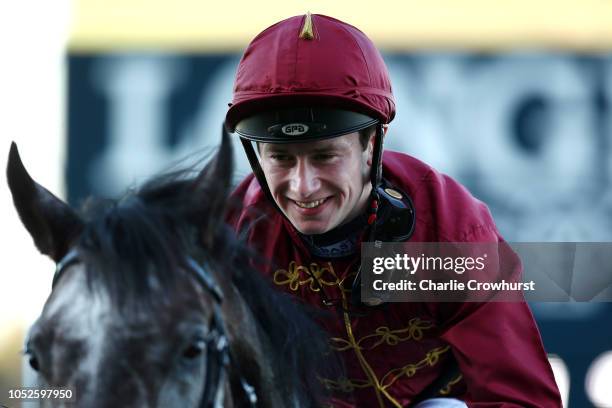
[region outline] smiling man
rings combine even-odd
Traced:
[[[307,235],[323,234],[337,227],[346,221],[354,219],[365,212],[371,192],[371,186],[369,182],[369,174],[372,158],[372,143],[366,139],[367,148],[361,147],[359,136],[355,132],[346,135],[313,143],[278,144],[264,143],[260,145],[261,164],[271,194],[281,211],[298,231]]]
[[[503,242],[485,205],[471,196],[463,186],[414,158],[395,152],[382,152],[383,139],[396,111],[387,70],[379,51],[361,31],[341,21],[321,15],[306,15],[286,19],[261,32],[249,45],[239,65],[226,126],[240,135],[253,171],[235,190],[233,197],[241,203],[240,209],[229,212],[228,222],[272,263],[261,268],[264,276],[305,303],[329,311],[332,318],[322,322],[331,334],[330,343],[345,361],[346,376],[320,379],[333,394],[330,405],[341,407],[447,407],[561,407],[560,397],[534,321],[526,303],[382,303],[360,299],[360,274],[372,271],[360,271],[360,243],[368,241],[399,242]]]

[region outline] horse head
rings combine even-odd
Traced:
[[[299,313],[292,303],[270,294],[253,271],[241,273],[244,251],[227,232],[223,217],[230,190],[232,171],[232,149],[225,130],[221,147],[212,161],[194,177],[185,177],[185,172],[166,174],[117,200],[90,200],[77,212],[32,179],[24,167],[15,144],[11,146],[7,170],[8,182],[18,214],[40,252],[50,257],[57,265],[51,292],[38,319],[28,333],[25,352],[31,367],[38,373],[40,386],[71,388],[76,406],[90,407],[131,406],[146,407],[171,406],[204,407],[253,405],[259,397],[258,406],[312,405],[301,376],[308,370],[292,367],[295,362],[314,361],[308,350],[321,354],[325,340],[316,341],[317,326]],[[292,338],[308,333],[307,346],[302,350],[286,350],[287,339],[266,335],[266,329],[286,324],[286,335]],[[249,293],[246,299],[231,281],[240,280]]]

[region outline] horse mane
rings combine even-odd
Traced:
[[[317,374],[326,376],[332,372],[321,372],[330,363],[328,338],[310,313],[286,295],[273,288],[260,273],[249,268],[251,256],[256,257],[233,233],[225,223],[220,221],[212,247],[202,247],[201,229],[214,220],[207,219],[210,202],[202,201],[202,197],[213,197],[216,193],[214,186],[200,186],[208,190],[194,194],[195,172],[190,168],[157,176],[138,189],[129,191],[121,198],[116,200],[88,199],[81,212],[85,223],[78,245],[85,255],[95,257],[91,264],[100,268],[87,268],[87,281],[100,283],[106,287],[113,302],[118,305],[132,305],[148,307],[171,300],[151,296],[149,281],[153,277],[169,294],[185,277],[185,255],[201,254],[213,268],[223,268],[223,273],[231,279],[255,317],[260,333],[264,333],[270,349],[269,362],[275,367],[279,390],[297,389],[300,406],[314,406],[323,392]],[[336,370],[336,366],[330,366],[330,370]]]

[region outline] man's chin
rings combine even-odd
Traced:
[[[290,219],[293,226],[301,233],[305,235],[315,235],[322,234],[329,231],[332,228],[328,228],[327,225],[323,225],[323,223],[311,223],[305,222],[297,223]]]

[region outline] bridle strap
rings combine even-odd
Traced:
[[[71,249],[56,265],[56,269],[53,277],[52,284],[52,289],[54,288],[66,269],[70,266],[79,262],[80,262],[78,253],[76,249]]]
[[[225,395],[225,388],[224,386],[227,375],[227,367],[229,363],[229,346],[223,323],[221,317],[219,304],[215,303],[211,326],[210,327],[210,336],[206,341],[207,346],[206,365],[206,376],[203,393],[200,404],[200,408],[213,408],[222,407]]]
[[[223,300],[223,294],[219,286],[212,275],[202,266],[196,262],[193,258],[187,257],[186,261],[191,270],[195,275],[197,279],[202,285],[214,298],[216,302],[220,304]]]
[[[222,408],[225,396],[225,384],[229,367],[237,368],[237,362],[232,358],[229,347],[229,343],[221,311],[221,305],[224,299],[223,294],[213,275],[209,273],[205,266],[198,264],[192,257],[187,257],[186,261],[200,283],[213,297],[215,301],[210,332],[211,336],[207,340],[206,380],[199,408]],[[255,390],[243,377],[239,376],[242,389],[251,408],[256,408],[257,398]]]
[[[221,316],[220,308],[219,304],[216,304],[213,316],[213,321],[211,325],[211,336],[207,341],[206,381],[199,408],[222,408],[225,396],[225,390],[224,385],[228,375],[228,368],[238,368],[238,362],[232,358],[229,347],[229,344]],[[241,376],[239,376],[240,385],[245,396],[249,408],[256,408],[258,399],[255,389]]]

